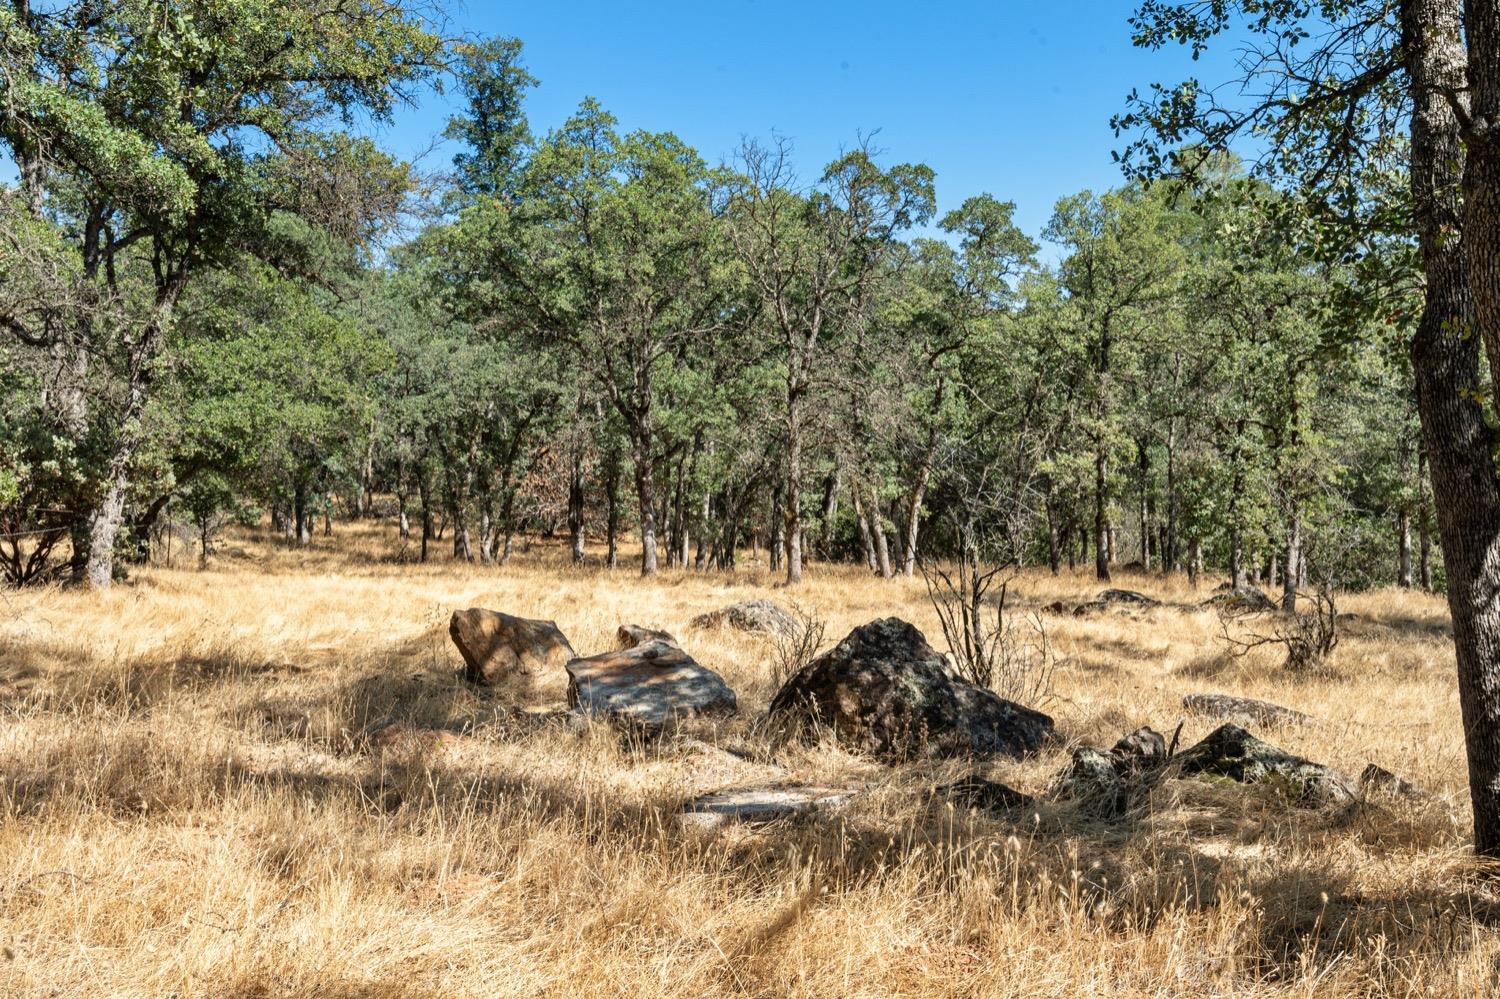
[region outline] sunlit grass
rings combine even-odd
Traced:
[[[233,538],[209,569],[152,567],[105,595],[52,589],[7,595],[0,609],[0,995],[436,996],[483,995],[1135,996],[1490,995],[1499,908],[1466,859],[1468,813],[1453,666],[1441,599],[1391,590],[1347,597],[1340,606],[1355,613],[1327,674],[1301,679],[1279,671],[1274,654],[1231,659],[1218,646],[1219,621],[1180,580],[1117,579],[1168,602],[1150,611],[1041,616],[1064,662],[1050,705],[1065,740],[1026,763],[876,765],[828,745],[776,747],[750,725],[772,695],[770,647],[760,637],[688,627],[694,615],[751,596],[793,599],[826,620],[829,643],[875,616],[901,615],[941,642],[921,580],[880,581],[855,568],[814,565],[793,594],[755,565],[730,576],[669,572],[644,584],[632,569],[571,568],[560,545],[537,542],[508,568],[399,563],[389,527],[364,524],[294,552],[254,534]],[[1269,699],[1313,715],[1313,724],[1260,732],[1276,743],[1354,774],[1373,761],[1433,791],[1434,798],[1322,812],[1290,810],[1271,793],[1177,781],[1160,788],[1149,817],[1103,826],[1053,804],[1013,821],[956,811],[925,792],[972,770],[1041,793],[1073,742],[1109,743],[1141,723],[1195,741],[1216,722],[1182,716],[1183,693],[1219,690]],[[556,620],[582,654],[608,648],[621,622],[665,628],[738,690],[743,715],[649,744],[543,717],[564,702],[562,671],[497,695],[464,686],[445,630],[449,612],[470,605]],[[677,825],[671,812],[693,793],[773,779],[865,787],[844,810],[813,820],[707,834]],[[1083,575],[1028,574],[1011,587],[1019,611],[1088,599],[1099,587]],[[372,748],[370,730],[391,720],[453,734]]]

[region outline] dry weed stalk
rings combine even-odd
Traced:
[[[1018,570],[997,564],[983,565],[976,557],[961,557],[952,573],[928,559],[920,563],[932,607],[937,615],[955,669],[961,677],[977,685],[987,687],[1003,697],[1029,705],[1043,705],[1054,697],[1054,681],[1059,663],[1040,614],[1027,615],[1023,627],[1008,613],[1007,600],[1011,583],[1017,578]],[[993,622],[985,608],[993,603]]]
[[[1333,590],[1328,587],[1321,587],[1309,594],[1298,591],[1298,606],[1305,606],[1311,601],[1311,610],[1277,615],[1269,633],[1254,631],[1236,634],[1232,626],[1249,617],[1248,613],[1223,605],[1218,610],[1221,640],[1234,658],[1241,658],[1256,649],[1269,646],[1280,646],[1284,652],[1282,668],[1296,674],[1315,672],[1323,667],[1338,644],[1338,613]]]

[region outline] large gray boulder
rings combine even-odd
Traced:
[[[789,678],[771,701],[769,716],[802,730],[817,724],[828,726],[844,745],[889,761],[925,756],[1020,757],[1037,750],[1053,729],[1049,716],[1002,698],[991,691],[958,678],[915,626],[894,617],[874,621],[855,629],[842,642]]]
[[[450,620],[449,633],[465,663],[465,679],[483,685],[497,685],[510,676],[535,674],[549,667],[562,667],[577,654],[553,621],[532,620],[480,608],[471,608],[454,612]]]
[[[576,711],[642,727],[656,728],[692,715],[732,715],[738,708],[735,694],[718,674],[700,665],[675,642],[658,639],[644,641],[628,648],[572,660],[565,666],[569,675],[568,704]]]
[[[787,636],[793,636],[800,626],[789,611],[772,601],[763,598],[736,603],[695,617],[691,623],[694,628],[707,628],[727,626],[737,630]]]

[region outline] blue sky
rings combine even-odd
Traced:
[[[1131,88],[1196,75],[1215,83],[1229,77],[1227,49],[1195,66],[1182,51],[1150,53],[1132,48],[1126,20],[1134,3],[1057,0],[1049,3],[951,2],[920,5],[879,0],[793,3],[783,0],[629,3],[488,3],[449,4],[449,33],[476,36],[503,34],[523,39],[528,67],[542,82],[531,98],[529,117],[538,133],[559,124],[585,96],[595,96],[625,127],[673,131],[713,162],[730,157],[744,136],[766,137],[775,132],[794,139],[799,172],[808,179],[862,132],[874,132],[887,162],[922,161],[936,169],[940,211],[981,190],[1018,203],[1017,220],[1035,238],[1058,197],[1086,188],[1103,189],[1121,180],[1110,153],[1118,144],[1108,124]],[[408,157],[428,150],[449,112],[448,98],[434,94],[378,134],[385,144]],[[439,145],[421,163],[430,170],[446,166],[454,149]]]

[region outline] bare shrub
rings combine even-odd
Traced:
[[[1310,673],[1322,668],[1338,643],[1338,617],[1333,588],[1321,587],[1309,594],[1298,591],[1297,605],[1311,609],[1279,615],[1269,633],[1254,631],[1237,635],[1232,628],[1247,614],[1228,605],[1219,607],[1221,639],[1231,655],[1238,659],[1255,649],[1267,646],[1280,646],[1284,651],[1283,669],[1295,673]]]
[[[788,609],[796,627],[776,631],[771,664],[772,679],[778,688],[812,661],[821,650],[827,625],[813,611],[793,602]]]
[[[982,565],[977,557],[960,557],[953,573],[925,560],[920,563],[930,600],[939,619],[955,670],[964,680],[991,689],[1004,698],[1027,704],[1044,704],[1054,697],[1053,681],[1059,663],[1040,615],[1030,614],[1019,623],[1007,608],[1008,586],[1017,573],[1013,568],[1002,578],[1003,565]],[[988,612],[986,604],[993,604],[993,618]]]

